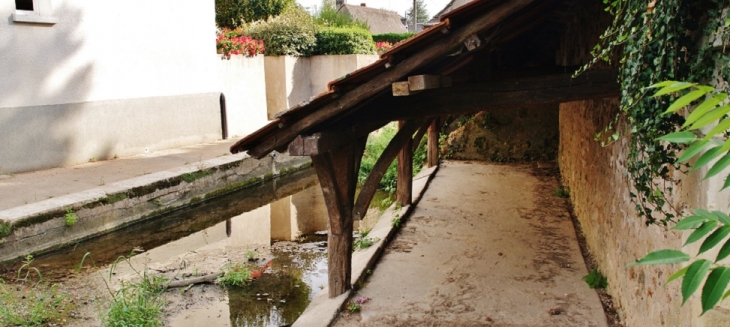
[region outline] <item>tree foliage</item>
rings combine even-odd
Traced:
[[[245,23],[249,23],[260,20],[266,20],[267,18],[277,16],[281,14],[287,9],[296,5],[294,0],[215,0],[216,22],[219,28],[225,28],[234,29],[240,27]]]
[[[418,23],[424,23],[430,20],[430,17],[427,10],[426,5],[422,0],[416,0],[416,7],[417,11],[416,14]],[[413,4],[407,11],[406,14],[407,21],[410,25],[413,20]],[[413,1],[411,0],[405,0],[408,1]]]

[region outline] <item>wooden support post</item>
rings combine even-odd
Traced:
[[[427,167],[437,166],[439,161],[439,150],[438,146],[439,138],[439,132],[440,124],[439,126],[440,119],[435,119],[429,127],[428,132]]]
[[[403,207],[412,203],[412,191],[413,169],[413,157],[412,146],[413,140],[409,138],[409,140],[405,142],[403,146],[398,154],[396,195],[396,202]],[[399,121],[399,129],[403,128],[405,121]],[[420,140],[416,140],[417,143]]]
[[[334,298],[346,292],[351,286],[351,268],[353,233],[353,219],[352,212],[359,167],[367,138],[363,137],[349,144],[327,153],[311,156],[313,164],[318,176],[327,208],[329,217],[328,252],[328,267],[329,297]]]

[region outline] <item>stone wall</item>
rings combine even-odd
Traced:
[[[524,107],[507,110],[497,110],[478,113],[469,119],[460,118],[450,124],[451,128],[455,128],[449,135],[441,150],[443,155],[448,158],[471,160],[485,160],[495,162],[531,161],[540,160],[554,160],[556,156],[558,147],[558,105],[546,105],[542,106]]]

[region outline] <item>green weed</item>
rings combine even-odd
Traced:
[[[603,275],[595,268],[590,271],[588,275],[587,275],[582,278],[588,285],[591,289],[600,288],[607,288],[607,278]]]
[[[356,251],[363,250],[368,248],[380,240],[379,238],[371,238],[366,236],[369,234],[369,231],[363,233],[353,241],[353,252]]]
[[[78,218],[73,209],[69,207],[69,208],[66,209],[66,213],[64,216],[64,220],[67,227],[71,227],[72,226],[77,222]]]
[[[12,231],[12,226],[8,223],[4,221],[0,220],[0,239],[8,236],[11,235]]]
[[[17,274],[17,281],[31,284],[33,276],[38,275],[38,281],[31,285],[23,285],[22,287],[8,286],[0,278],[0,326],[36,326],[55,325],[59,324],[64,311],[69,307],[66,294],[58,292],[58,285],[42,285],[42,276],[39,270],[32,266],[33,256],[27,255]],[[35,270],[35,274],[30,272]]]
[[[251,271],[247,265],[240,263],[232,263],[225,266],[223,270],[223,275],[216,280],[219,284],[225,287],[240,287],[244,286],[248,284],[251,278]]]
[[[554,193],[555,196],[563,198],[569,198],[570,196],[570,188],[566,186],[559,186]]]
[[[107,283],[107,287],[112,297],[111,302],[108,309],[102,319],[103,325],[112,327],[133,326],[153,327],[158,326],[163,326],[162,309],[166,304],[162,296],[167,279],[157,276],[149,275],[145,272],[141,273],[133,268],[127,257],[121,257],[111,265],[109,277],[110,281],[118,263],[123,261],[127,263],[142,280],[138,282],[134,282],[122,281],[120,289],[116,292],[112,292]]]

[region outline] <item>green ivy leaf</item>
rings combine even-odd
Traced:
[[[671,229],[678,230],[683,230],[694,229],[698,227],[703,223],[708,220],[707,218],[700,216],[689,216],[684,218],[677,222],[677,224]]]
[[[692,102],[696,100],[705,95],[707,92],[703,90],[695,90],[686,94],[675,101],[665,112],[665,114],[674,112],[688,105]]]
[[[679,263],[689,261],[690,257],[685,253],[681,251],[675,250],[666,249],[649,253],[644,257],[640,259],[635,262],[628,264],[627,267],[638,265],[670,264]]]
[[[713,248],[726,238],[730,233],[730,226],[724,226],[717,229],[704,240],[700,247],[698,254],[699,255]]]
[[[657,140],[667,141],[668,142],[680,144],[688,144],[696,140],[697,136],[694,133],[686,131],[679,131],[681,132],[676,132],[665,135],[661,137],[657,138]]]
[[[727,95],[723,96],[718,96],[716,95],[707,99],[693,110],[687,118],[685,122],[682,126],[683,128],[689,126],[703,116],[709,111],[714,108],[722,101],[727,97]]]
[[[690,266],[688,266],[681,269],[673,274],[667,279],[666,284],[667,284],[676,279],[680,277],[684,276],[687,271],[689,267]]]
[[[689,297],[696,291],[707,273],[711,265],[710,261],[703,259],[701,259],[694,262],[689,266],[687,271],[683,279],[682,288],[681,293],[682,291],[683,300],[682,304],[684,304]]]
[[[726,267],[718,267],[713,270],[708,277],[703,288],[701,299],[703,314],[714,307],[721,299],[730,281],[730,270]]]
[[[723,153],[722,148],[720,145],[709,150],[702,154],[696,162],[695,162],[690,171],[693,171],[702,167],[706,165],[711,161]]]
[[[684,151],[678,160],[679,164],[680,163],[687,161],[702,151],[710,144],[709,141],[708,141],[701,140],[696,142],[689,147],[685,150]]]
[[[703,179],[706,179],[714,176],[721,172],[723,170],[730,165],[730,153],[727,153],[727,154],[718,160],[709,170],[706,175]]]
[[[676,83],[666,86],[661,89],[652,96],[656,97],[674,92],[691,87],[695,85],[694,83],[680,82],[676,82]]]
[[[714,230],[717,225],[717,221],[707,221],[694,231],[690,235],[684,245],[685,246],[695,242],[701,239],[708,234]]]

